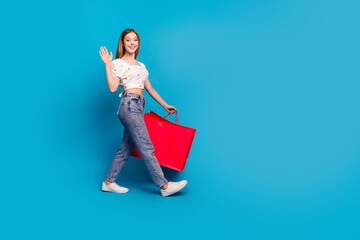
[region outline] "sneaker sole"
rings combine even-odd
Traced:
[[[120,193],[126,193],[130,191],[128,190],[126,190],[119,192],[114,191],[105,187],[106,188],[102,187],[101,190],[105,192],[109,192]]]

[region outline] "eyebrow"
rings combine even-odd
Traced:
[[[130,37],[126,37],[125,39],[132,39]],[[136,39],[137,39],[137,37],[133,38]]]

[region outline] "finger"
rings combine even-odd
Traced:
[[[107,47],[103,47],[105,48],[105,53],[108,54],[108,52],[106,48]]]
[[[110,56],[112,60],[113,57],[112,52],[110,50]]]

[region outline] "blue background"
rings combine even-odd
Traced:
[[[159,1],[21,1],[3,3],[0,12],[2,33],[1,143],[1,239],[128,239],[143,238],[192,239],[196,238],[279,239],[359,239],[360,135],[360,70],[360,3],[354,0],[330,1],[311,0],[297,1],[278,0],[230,1],[183,1],[179,2]],[[100,188],[112,160],[121,143],[123,127],[116,114],[121,99],[107,88],[105,70],[98,51],[104,45],[115,54],[119,36],[125,28],[134,28],[140,35],[140,52],[137,60],[146,64],[151,84],[167,103],[177,108],[180,124],[198,129],[183,173],[163,168],[167,178],[172,181],[187,179],[189,185],[173,197],[163,198],[151,179],[142,160],[131,157],[116,181],[131,190],[126,194],[102,193]],[[152,110],[163,116],[168,113],[144,90],[146,101],[145,112]],[[167,117],[174,123],[176,114]]]

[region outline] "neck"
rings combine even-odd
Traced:
[[[130,53],[126,51],[124,55],[122,56],[125,57],[127,59],[134,59],[135,61],[135,51],[134,53]]]

